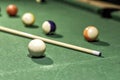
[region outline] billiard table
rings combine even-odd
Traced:
[[[120,79],[120,23],[118,19],[116,20],[112,18],[107,18],[102,16],[97,12],[93,12],[99,9],[101,10],[101,8],[94,6],[90,7],[90,11],[85,5],[84,9],[77,1],[77,6],[70,3],[73,3],[71,2],[69,3],[61,0],[62,1],[52,0],[48,0],[44,3],[38,3],[37,4],[35,0],[0,0],[1,10],[0,15],[0,26],[3,26],[8,28],[17,30],[21,31],[46,38],[78,46],[94,50],[100,51],[103,55],[101,57],[92,55],[89,54],[81,51],[78,51],[55,45],[46,42],[46,46],[45,57],[41,58],[32,58],[28,56],[29,52],[28,51],[28,44],[32,39],[8,33],[9,32],[0,31],[0,80],[116,80]],[[90,25],[96,26],[99,30],[99,33],[98,40],[94,42],[89,42],[84,39],[83,34],[83,30]],[[53,35],[45,35],[43,32],[41,27],[43,22],[47,20],[52,20],[56,23],[57,27],[56,33]],[[30,12],[34,14],[36,19],[34,24],[31,26],[25,26],[21,20],[22,15],[27,12]],[[6,12],[6,8],[8,4],[13,4],[17,5],[18,9],[18,13],[17,15],[12,17],[8,16]]]

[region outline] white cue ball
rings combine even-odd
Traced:
[[[26,25],[33,25],[35,21],[35,18],[33,14],[31,13],[27,13],[23,14],[22,18],[22,22]]]
[[[46,49],[46,45],[45,44],[42,40],[38,39],[33,39],[35,40],[31,40],[28,45],[28,49],[29,53],[32,57],[39,57],[44,56],[44,53]]]

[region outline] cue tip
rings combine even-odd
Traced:
[[[98,56],[102,58],[104,58],[104,57],[100,51]]]
[[[102,53],[100,52],[98,56],[101,57],[102,57]]]
[[[98,57],[102,57],[102,53],[99,51],[93,51],[93,55],[100,56]]]

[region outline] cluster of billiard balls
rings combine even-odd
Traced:
[[[28,50],[30,54],[31,57],[39,57],[44,56],[44,53],[46,49],[46,45],[45,45],[44,41],[43,41],[39,39],[33,39],[35,40],[31,40],[28,45]],[[83,34],[84,38],[88,41],[95,41],[97,38],[99,33],[97,28],[94,26],[89,26],[87,27],[83,30]],[[42,29],[45,34],[54,34],[56,30],[56,26],[55,22],[54,22],[50,20],[46,20],[48,21],[44,21],[42,25]],[[24,24],[30,26],[28,25],[33,25],[35,21],[35,16],[31,13],[25,13],[22,17],[22,21]],[[16,5],[9,5],[6,10],[7,10],[8,15],[11,16],[16,16],[16,15],[18,11],[18,9]]]
[[[54,22],[50,20],[48,20],[44,22],[43,21],[42,28],[46,35],[47,34],[51,34],[55,32],[56,28],[56,26]],[[35,21],[35,17],[32,13],[28,12],[29,13],[25,13],[23,14],[21,19],[24,24],[28,26],[29,26],[33,25]],[[13,16],[13,17],[17,15],[18,9],[16,5],[12,4],[7,6],[6,11],[9,16]]]
[[[35,40],[31,40],[28,45],[28,50],[30,54],[28,55],[31,57],[39,57],[44,56],[44,53],[46,49],[46,45],[45,45],[44,41],[43,41],[39,39],[33,39]],[[42,27],[43,32],[47,35],[49,34],[50,35],[55,33],[56,29],[56,25],[54,21],[50,20],[47,20],[43,22]],[[29,26],[33,25],[35,21],[35,17],[32,13],[28,12],[29,13],[24,13],[21,18],[21,19],[24,24],[24,25]],[[17,15],[18,9],[16,5],[12,4],[10,5],[8,5],[6,9],[7,14],[10,16],[15,17]]]

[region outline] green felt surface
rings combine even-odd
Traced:
[[[3,80],[118,80],[120,77],[120,52],[119,54],[120,48],[120,32],[119,34],[120,28],[120,23],[114,20],[110,19],[103,18],[98,15],[82,9],[79,9],[69,5],[49,0],[46,4],[39,4],[34,1],[35,0],[28,1],[20,0],[14,1],[16,0],[11,1],[1,0],[0,3],[2,11],[1,12],[0,21],[0,25],[15,29],[29,33],[41,36],[47,38],[72,44],[88,48],[97,50],[102,52],[103,57],[99,57],[87,54],[83,52],[76,51],[61,47],[50,44],[46,44],[47,46],[45,54],[46,54],[46,57],[37,59],[33,59],[28,57],[27,55],[29,54],[27,47],[28,44],[31,39],[26,38],[14,35],[8,33],[0,32],[0,79]],[[96,26],[99,30],[100,34],[99,37],[99,41],[90,43],[85,40],[82,34],[84,29],[87,25],[92,25]],[[51,36],[47,36],[42,32],[41,27],[42,23],[46,20],[52,20],[56,22],[57,28],[56,35]],[[25,27],[22,22],[21,19],[22,15],[26,12],[31,12],[35,15],[36,19],[36,21],[33,27],[34,28]],[[11,3],[17,5],[19,9],[19,14],[15,17],[9,17],[6,13],[6,6]]]
[[[120,16],[118,10],[116,9],[116,11],[115,10],[114,11],[112,11],[112,7],[111,10],[107,11],[107,9],[110,9],[110,8],[103,8],[98,6],[95,6],[88,3],[86,3],[81,1],[81,2],[79,0],[54,0],[54,1],[59,1],[59,2],[62,2],[70,5],[76,7],[77,8],[83,9],[91,12],[96,13],[99,15],[103,17],[109,17],[109,18],[113,18],[113,19],[120,21]],[[118,2],[118,1],[115,1],[115,2]],[[109,1],[108,1],[109,2]],[[118,3],[119,4],[119,3]],[[105,9],[106,9],[106,10]],[[115,12],[114,11],[115,11]],[[112,17],[111,17],[112,16]]]
[[[115,11],[111,13],[112,18],[116,20],[120,21],[120,11]]]
[[[75,7],[87,10],[95,13],[99,13],[99,12],[102,8],[88,4],[88,3],[81,2],[77,0],[54,0],[56,1],[60,1],[66,3]]]

